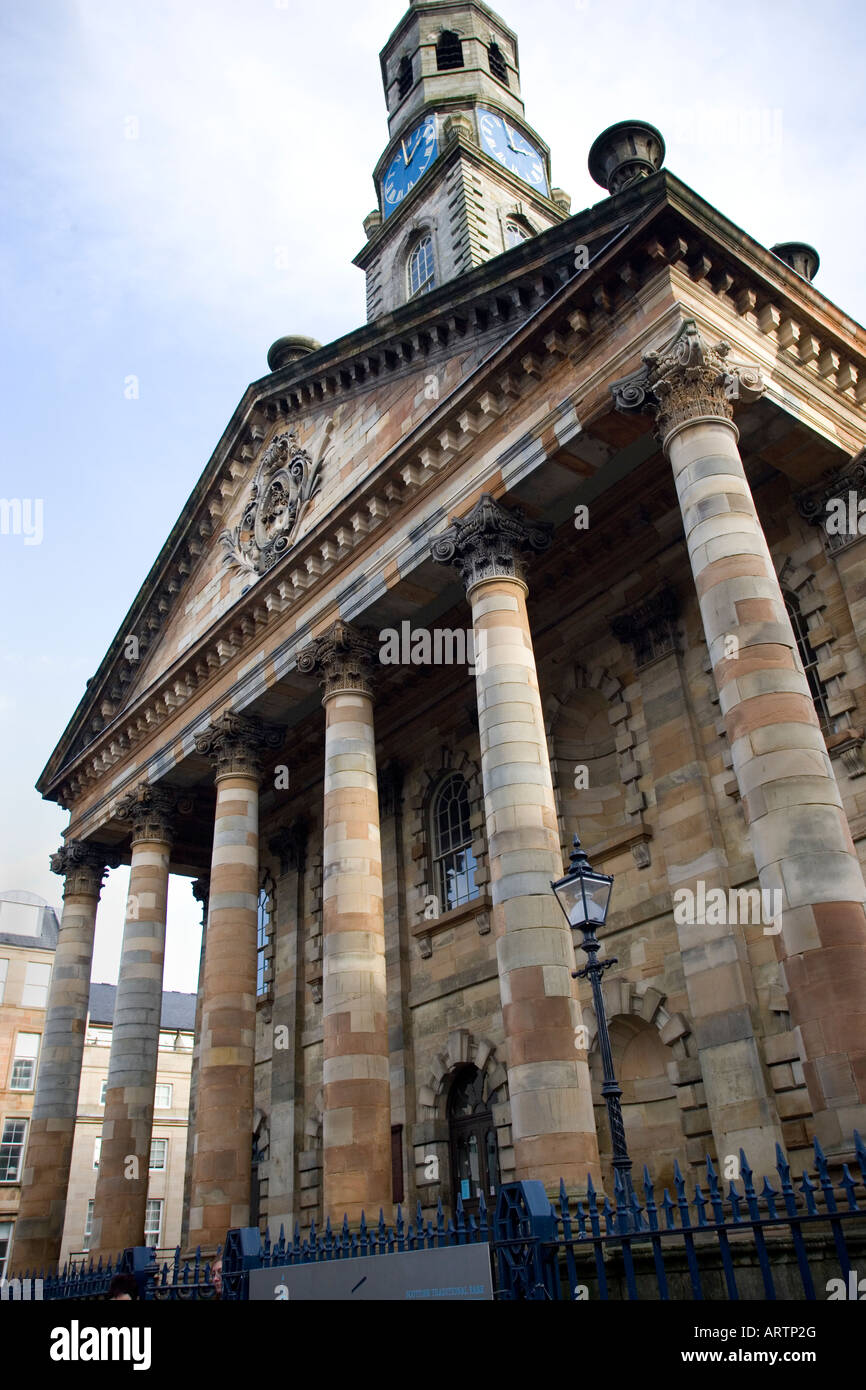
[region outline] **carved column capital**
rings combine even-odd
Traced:
[[[378,646],[371,634],[338,619],[328,631],[317,638],[298,654],[298,671],[304,674],[314,674],[323,688],[323,702],[333,695],[350,692],[361,693],[371,697],[373,672],[378,663]]]
[[[733,401],[757,401],[765,387],[757,366],[728,361],[730,345],[724,341],[710,346],[692,319],[687,319],[669,342],[660,349],[643,354],[643,366],[637,371],[615,383],[610,388],[617,410],[647,410],[655,417],[657,437],[665,448],[678,428],[702,419],[715,419],[733,423]]]
[[[309,830],[308,822],[303,818],[298,818],[289,826],[281,826],[268,841],[268,847],[271,853],[277,856],[280,864],[280,874],[302,871],[305,866],[307,841]]]
[[[202,924],[206,926],[209,905],[210,885],[210,878],[209,874],[203,874],[192,882],[192,892],[195,899],[201,904],[202,914]]]
[[[141,782],[134,789],[120,797],[115,806],[115,818],[121,821],[132,822],[132,843],[141,840],[157,840],[172,844],[174,837],[174,826],[175,816],[179,808],[176,793],[167,787]]]
[[[467,591],[483,580],[497,578],[515,579],[525,584],[525,553],[542,553],[549,547],[553,527],[552,523],[527,520],[521,508],[505,508],[489,494],[483,494],[468,516],[456,520],[431,543],[431,555],[435,562],[455,565],[464,581]]]
[[[216,778],[232,775],[247,776],[258,780],[261,776],[263,756],[266,750],[279,748],[283,739],[283,731],[275,726],[268,725],[256,717],[243,715],[228,709],[217,717],[204,732],[195,735],[195,749],[210,759],[215,769]]]
[[[675,592],[666,586],[627,613],[612,619],[611,630],[618,639],[632,647],[636,668],[639,669],[662,657],[678,650],[678,637],[676,621],[679,613],[679,601]]]
[[[105,877],[109,869],[119,867],[121,855],[113,849],[95,842],[71,840],[64,843],[57,852],[50,856],[50,871],[65,877],[63,897],[80,894],[99,897]]]
[[[402,797],[404,778],[404,770],[401,764],[395,759],[390,759],[384,766],[378,769],[377,776],[380,816],[384,818],[394,816],[402,805]]]
[[[866,448],[838,468],[824,474],[819,480],[795,495],[794,499],[800,514],[810,525],[821,527],[825,549],[831,554],[846,547],[866,533],[866,527],[860,511],[861,501],[866,495]]]

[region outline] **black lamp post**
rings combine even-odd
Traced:
[[[620,1100],[622,1092],[614,1073],[608,1026],[600,979],[606,969],[617,963],[616,957],[600,961],[596,958],[601,945],[595,929],[605,924],[614,876],[599,873],[591,868],[586,854],[575,834],[568,872],[551,886],[573,932],[581,931],[583,939],[579,944],[588,957],[587,966],[573,972],[573,978],[589,978],[591,986],[603,1067],[602,1093],[606,1104],[612,1142],[614,1171],[621,1177],[621,1193],[616,1194],[618,1222],[621,1233],[632,1229],[634,1209],[631,1175],[632,1162],[627,1149]]]

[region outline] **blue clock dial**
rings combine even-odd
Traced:
[[[478,108],[480,138],[482,142],[482,148],[504,167],[543,194],[549,197],[549,192],[543,157],[532,143],[499,114],[485,108]]]
[[[438,151],[435,118],[430,114],[412,132],[403,136],[385,173],[382,186],[384,217],[388,217],[408,194],[436,158]]]

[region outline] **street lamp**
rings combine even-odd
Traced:
[[[589,978],[598,1026],[598,1035],[603,1067],[602,1093],[606,1104],[612,1143],[614,1171],[621,1177],[621,1191],[617,1193],[617,1215],[620,1232],[632,1230],[635,1211],[631,1178],[632,1161],[627,1148],[620,1101],[622,1091],[614,1073],[608,1026],[600,979],[605,970],[617,963],[616,957],[600,961],[596,958],[601,945],[595,930],[605,924],[614,877],[593,870],[576,834],[568,870],[560,880],[550,884],[573,932],[581,931],[583,940],[578,943],[587,956],[587,966],[572,973],[574,978]]]

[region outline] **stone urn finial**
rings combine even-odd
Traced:
[[[811,282],[816,274],[820,264],[820,259],[816,250],[808,244],[799,242],[787,242],[777,244],[769,248],[772,253],[782,260],[798,274],[803,278]]]
[[[270,347],[267,354],[267,360],[270,371],[275,372],[321,347],[321,343],[312,338],[298,335],[291,335],[279,338]]]
[[[624,120],[607,128],[594,141],[589,152],[588,167],[593,180],[614,195],[633,182],[650,176],[661,168],[665,154],[665,143],[659,131],[649,123],[638,120]]]

